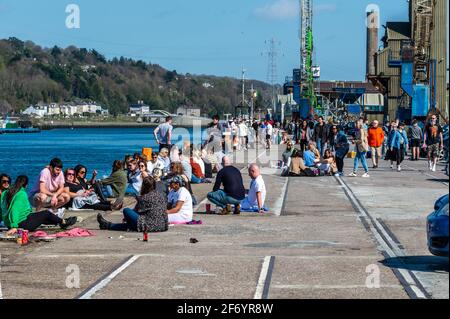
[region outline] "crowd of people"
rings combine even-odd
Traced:
[[[6,174],[0,174],[0,224],[9,229],[8,234],[14,234],[20,228],[33,231],[42,225],[57,225],[65,229],[77,223],[76,217],[64,218],[66,209],[75,210],[109,211],[123,210],[123,223],[116,224],[106,220],[100,213],[96,216],[101,230],[167,232],[169,224],[184,224],[192,222],[194,209],[198,203],[191,184],[213,183],[213,175],[217,174],[211,191],[207,196],[208,201],[216,206],[215,213],[219,215],[234,214],[245,212],[265,212],[266,188],[259,165],[251,164],[248,168],[248,174],[251,180],[249,191],[245,188],[241,171],[233,166],[229,155],[238,150],[246,150],[258,143],[269,149],[274,144],[286,144],[286,150],[282,155],[282,176],[344,176],[344,160],[350,152],[353,144],[354,165],[349,177],[357,177],[359,166],[364,167],[362,177],[370,178],[367,157],[372,159],[373,169],[377,169],[383,159],[390,161],[391,168],[400,171],[408,149],[411,148],[411,161],[418,161],[422,151],[427,150],[429,170],[435,172],[438,158],[444,144],[442,127],[437,124],[437,116],[432,115],[426,125],[414,120],[410,127],[396,120],[381,127],[377,120],[369,124],[367,119],[361,118],[355,123],[354,139],[350,140],[340,126],[330,122],[326,123],[323,117],[318,117],[316,121],[300,121],[282,124],[267,120],[247,122],[237,119],[221,123],[216,115],[207,130],[207,141],[197,146],[185,142],[182,148],[172,144],[172,120],[170,116],[154,131],[155,139],[159,145],[159,151],[153,152],[149,158],[139,153],[125,156],[124,160],[114,160],[109,177],[99,179],[97,171],[93,171],[89,180],[87,167],[81,164],[64,170],[62,161],[56,158],[43,168],[35,184],[27,192],[28,176],[20,176],[12,183],[11,177]],[[136,204],[133,209],[123,207],[126,196],[135,198]]]
[[[355,122],[354,139],[350,141],[341,126],[334,124],[330,120],[327,124],[321,116],[315,121],[294,121],[283,125],[293,138],[287,142],[287,151],[283,154],[282,167],[282,175],[301,176],[310,176],[327,175],[344,176],[344,160],[352,150],[354,160],[353,171],[347,176],[357,177],[360,164],[364,171],[361,177],[370,178],[369,166],[367,159],[371,158],[374,170],[379,169],[380,161],[384,159],[390,162],[390,167],[400,172],[409,149],[411,153],[410,161],[418,161],[422,152],[426,153],[429,170],[435,172],[440,153],[444,147],[443,129],[437,122],[437,116],[432,114],[426,123],[413,120],[410,126],[397,120],[387,123],[381,128],[379,121],[375,120],[371,123],[365,118],[360,118]],[[296,149],[294,145],[300,145]]]
[[[110,176],[99,180],[97,171],[93,171],[89,180],[87,167],[81,164],[64,170],[63,162],[57,158],[52,159],[48,165],[42,169],[36,182],[27,193],[28,177],[20,175],[13,185],[10,176],[1,174],[0,195],[0,223],[9,229],[8,234],[13,235],[20,229],[34,231],[42,225],[58,225],[64,228],[72,226],[78,221],[75,217],[64,219],[66,210],[80,210],[105,211],[123,210],[123,223],[115,224],[106,220],[101,213],[96,216],[101,230],[162,232],[167,231],[169,224],[184,224],[192,222],[194,207],[198,202],[192,190],[191,184],[213,183],[213,174],[218,174],[213,190],[207,197],[217,206],[216,214],[223,215],[233,212],[238,215],[242,210],[261,212],[267,209],[264,205],[266,193],[265,186],[258,166],[254,164],[248,168],[252,183],[247,197],[240,170],[231,165],[231,159],[226,155],[224,144],[227,130],[215,116],[208,130],[208,140],[198,147],[185,143],[183,149],[171,144],[172,118],[168,117],[155,131],[155,138],[159,145],[159,152],[153,152],[149,158],[139,153],[125,156],[124,160],[117,160],[113,162]],[[251,129],[244,123],[240,122],[236,133],[244,148],[248,148],[248,133]],[[137,200],[134,209],[123,208],[125,197],[133,197]]]

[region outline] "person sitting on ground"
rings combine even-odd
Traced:
[[[193,148],[191,152],[191,157],[190,159],[191,165],[193,169],[193,175],[194,173],[194,166],[191,164],[193,163],[197,164],[200,169],[200,171],[197,171],[196,177],[203,176],[203,178],[205,178],[206,168],[205,162],[203,160],[201,155],[201,151],[199,149]]]
[[[107,178],[96,182],[95,187],[96,192],[102,202],[106,202],[108,198],[115,198],[117,199],[113,206],[113,210],[118,210],[122,208],[128,181],[126,172],[123,168],[123,164],[119,159],[113,162],[112,171],[111,175]]]
[[[1,174],[0,177],[0,195],[10,187],[11,183],[11,178],[6,174]],[[4,225],[2,221],[2,217],[0,212],[0,227],[4,227]]]
[[[205,178],[204,174],[203,174],[201,166],[195,161],[194,160],[192,156],[190,159],[190,165],[192,169],[192,173],[191,182],[193,184],[200,184],[204,182]]]
[[[333,174],[333,175],[337,173],[337,169],[335,157],[332,152],[331,149],[327,149],[324,154],[324,156],[322,160],[318,163],[316,165],[320,170],[326,174]]]
[[[0,214],[5,225],[9,230],[6,235],[12,236],[16,233],[18,229],[22,229],[30,231],[34,231],[42,225],[59,225],[63,230],[77,223],[77,217],[72,217],[65,219],[60,218],[48,210],[41,212],[33,213],[31,205],[26,192],[26,189],[28,185],[28,177],[22,175],[17,178],[14,185],[2,193],[0,200]]]
[[[76,172],[74,169],[70,168],[65,171],[65,192],[69,195],[71,199],[65,206],[65,208],[71,208],[77,210],[91,210],[108,211],[112,211],[112,206],[110,202],[101,202],[96,194],[93,189],[88,190],[84,188],[82,184],[79,183],[75,176]]]
[[[294,143],[290,140],[288,140],[286,144],[287,144],[286,151],[281,155],[283,162],[282,167],[284,168],[289,167],[292,154],[294,151]]]
[[[133,160],[135,158],[131,155],[126,155],[123,162],[123,169],[126,170],[127,170],[127,169],[129,162]]]
[[[231,159],[227,156],[225,156],[222,163],[224,168],[217,173],[216,181],[212,192],[208,193],[207,197],[209,201],[218,207],[217,214],[222,215],[231,213],[232,209],[231,205],[234,205],[234,214],[240,214],[240,203],[245,197],[245,188],[243,184],[243,179],[240,171],[236,167],[232,166]],[[223,185],[223,189],[219,188]]]
[[[160,169],[154,169],[152,173],[152,176],[155,181],[156,185],[156,190],[162,194],[163,194],[165,198],[167,198],[168,192],[168,190],[165,183],[162,181],[163,171]]]
[[[144,178],[150,176],[149,171],[147,169],[147,165],[146,161],[142,160],[138,162],[139,171],[140,171],[142,178]]]
[[[164,162],[158,160],[158,153],[153,152],[151,156],[150,162],[149,160],[147,163],[147,171],[149,172],[153,172],[155,168],[156,169],[160,169],[163,170],[164,168]]]
[[[292,176],[300,176],[307,175],[303,173],[308,169],[305,164],[303,158],[303,152],[300,150],[294,149],[291,157],[289,169],[289,175]]]
[[[62,171],[63,165],[62,160],[55,158],[51,160],[49,165],[41,171],[39,178],[32,190],[30,196],[30,201],[36,209],[36,211],[40,211],[44,208],[51,208],[51,212],[58,214],[59,218],[63,216],[65,209],[63,208],[70,200],[70,196],[66,194],[64,189],[65,179]]]
[[[170,192],[168,196],[168,211],[167,209],[168,219],[170,224],[179,224],[188,223],[192,221],[193,215],[193,201],[192,197],[190,193],[183,185],[183,178],[180,176],[174,176],[169,182]]]
[[[141,193],[137,198],[137,203],[134,209],[127,208],[123,209],[124,223],[114,224],[108,221],[100,214],[96,215],[100,230],[124,231],[145,232],[153,233],[160,232],[164,232],[168,230],[168,217],[166,213],[167,205],[167,201],[165,197],[156,190],[156,184],[154,179],[150,176],[143,179]]]
[[[192,180],[192,167],[189,160],[183,155],[182,150],[179,150],[179,160],[183,167],[183,171],[184,175],[186,175],[190,183]]]
[[[84,165],[78,164],[74,169],[77,181],[83,188],[83,189],[88,190],[96,183],[96,179],[98,174],[96,170],[93,171],[91,180],[89,182],[86,178],[87,174],[87,169]]]
[[[0,197],[2,193],[2,192],[6,190],[10,187],[11,181],[11,177],[6,174],[1,174],[0,177]]]
[[[249,175],[252,180],[250,185],[250,189],[248,195],[245,199],[241,201],[241,209],[246,211],[249,210],[251,211],[256,210],[261,213],[264,213],[264,206],[266,195],[266,189],[265,184],[258,165],[254,164],[250,164],[248,171]]]
[[[320,156],[318,159],[317,157],[317,153],[318,151],[316,147],[314,142],[310,142],[308,145],[308,150],[303,153],[303,157],[305,165],[308,167],[314,167],[316,163],[320,160]]]
[[[162,162],[164,166],[163,167],[164,172],[167,173],[170,169],[170,164],[171,162],[169,156],[169,149],[165,148],[162,148],[160,152],[159,151],[158,161]]]
[[[141,172],[139,169],[138,164],[134,159],[129,162],[127,167],[128,171],[127,173],[127,177],[128,183],[127,181],[126,195],[129,195],[136,196],[140,194],[140,192],[142,184],[142,177]]]

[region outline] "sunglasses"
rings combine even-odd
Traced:
[[[79,174],[86,174],[86,171],[80,171]]]
[[[9,184],[11,183],[10,180],[2,180],[1,183],[4,184],[6,183]]]
[[[75,176],[75,174],[73,173],[67,173],[67,176]]]

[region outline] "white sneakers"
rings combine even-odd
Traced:
[[[369,173],[365,173],[360,177],[365,178],[370,178],[370,177]],[[350,174],[349,173],[348,177],[357,177],[358,175],[354,172]]]
[[[402,169],[400,165],[397,167],[397,171],[400,172],[402,171]]]
[[[433,172],[436,172],[436,164],[434,164],[434,163],[430,161],[428,162],[429,166],[429,170]]]

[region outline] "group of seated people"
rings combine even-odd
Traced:
[[[282,176],[319,176],[330,175],[330,176],[338,174],[338,170],[335,156],[331,149],[326,149],[322,157],[315,142],[309,142],[305,151],[295,148],[292,141],[288,141],[286,150],[282,156]]]
[[[0,186],[1,204],[0,223],[12,230],[19,228],[33,231],[42,225],[60,225],[65,228],[76,224],[76,218],[63,219],[65,209],[109,211],[122,209],[125,196],[133,196],[138,200],[135,209],[123,209],[125,224],[114,224],[107,222],[99,213],[98,218],[101,229],[122,230],[126,228],[132,230],[145,230],[150,232],[167,230],[168,224],[188,223],[192,221],[194,205],[198,204],[192,190],[191,184],[212,183],[212,173],[220,171],[224,165],[223,156],[202,149],[198,150],[191,147],[189,162],[176,145],[170,149],[164,148],[158,153],[152,154],[150,161],[140,154],[125,157],[124,161],[117,160],[113,162],[112,171],[109,177],[97,180],[97,172],[93,170],[91,179],[87,179],[88,169],[83,165],[78,165],[74,168],[69,168],[63,171],[63,162],[57,158],[53,159],[41,172],[38,179],[29,192],[26,191],[29,178],[20,175],[13,186],[8,175],[2,173]],[[242,200],[245,193],[235,197]]]

